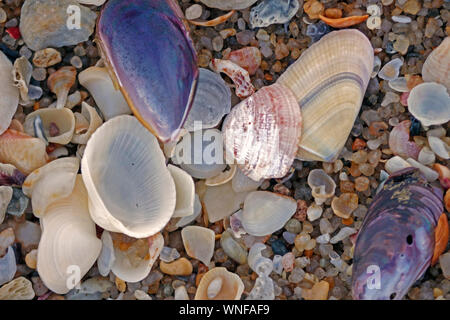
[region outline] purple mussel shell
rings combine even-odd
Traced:
[[[424,273],[430,264],[434,249],[434,233],[439,217],[443,211],[443,194],[441,190],[430,185],[416,168],[407,168],[391,175],[380,192],[375,197],[370,207],[359,232],[355,244],[352,278],[353,299],[378,300],[401,299],[405,296],[409,289]]]
[[[97,36],[102,54],[106,61],[109,68],[134,114],[144,126],[157,136],[163,142],[167,142],[175,139],[184,123],[192,103],[198,76],[196,53],[186,27],[183,23],[181,10],[173,0],[109,0],[103,8],[97,24]]]

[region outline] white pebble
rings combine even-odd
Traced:
[[[445,142],[438,138],[433,136],[429,136],[428,138],[428,142],[430,146],[431,150],[433,150],[434,153],[441,158],[446,159],[446,160],[450,158],[450,154],[449,152],[450,148]]]
[[[410,17],[402,15],[398,16],[392,16],[392,20],[395,22],[402,23],[410,23],[412,21]]]
[[[419,169],[425,177],[426,178],[428,182],[432,182],[438,179],[439,175],[437,172],[428,167],[423,165],[415,160],[411,158],[408,158],[407,161],[410,165],[414,167]]]
[[[203,9],[201,5],[197,4],[195,4],[186,9],[185,13],[186,19],[190,20],[199,19],[202,14]]]
[[[370,30],[379,29],[380,29],[381,23],[381,18],[377,16],[372,16],[368,18],[366,22],[367,26]]]

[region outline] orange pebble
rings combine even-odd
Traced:
[[[304,255],[309,258],[311,258],[313,255],[314,250],[312,249],[310,250],[306,250],[304,251]]]
[[[360,16],[354,16],[336,19],[334,19],[328,18],[322,15],[319,15],[319,17],[322,21],[331,26],[335,28],[344,28],[352,26],[363,22],[366,21],[369,16],[368,15]]]
[[[350,217],[346,219],[342,219],[342,223],[347,226],[352,225],[354,221],[352,217]]]
[[[329,18],[338,19],[336,18],[341,18],[343,13],[342,14],[342,10],[338,8],[329,8],[325,10],[325,16]]]
[[[365,148],[366,146],[366,142],[363,140],[359,138],[356,138],[353,143],[352,146],[352,150],[355,151],[361,150]]]
[[[201,280],[205,273],[198,273],[196,277],[196,281],[195,281],[196,283],[197,288]]]
[[[40,103],[37,101],[36,101],[33,106],[33,110],[35,111],[39,109],[40,109]]]

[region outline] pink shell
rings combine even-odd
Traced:
[[[234,107],[225,120],[223,127],[224,141],[227,157],[233,157],[244,174],[256,181],[271,178],[281,178],[287,174],[296,154],[301,135],[302,119],[299,105],[292,91],[286,87],[278,84],[273,84],[260,90],[250,97]]]
[[[259,49],[255,47],[245,47],[238,50],[233,51],[229,54],[227,58],[241,67],[248,71],[250,75],[254,75],[260,66],[262,59],[261,54]]]
[[[225,73],[232,80],[235,85],[235,93],[239,98],[243,99],[252,95],[255,91],[250,78],[248,71],[231,61],[230,60],[212,59],[210,66],[213,71],[217,73]]]
[[[404,120],[394,127],[389,136],[389,146],[394,154],[404,158],[414,158],[416,161],[421,148],[414,142],[409,140],[410,136],[409,133],[409,129],[411,124],[411,120]]]

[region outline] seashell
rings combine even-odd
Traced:
[[[255,236],[262,236],[269,235],[283,227],[296,211],[297,207],[296,201],[292,198],[283,195],[265,191],[256,191],[249,193],[245,199],[242,216],[242,224],[246,232]]]
[[[82,101],[82,106],[81,113],[74,113],[76,119],[79,114],[88,122],[83,124],[83,128],[81,131],[79,126],[77,131],[77,122],[75,120],[75,130],[71,140],[72,143],[79,144],[86,144],[87,142],[98,127],[102,124],[102,120],[95,109],[88,104]]]
[[[0,232],[0,257],[3,257],[7,252],[9,247],[13,245],[15,241],[15,236],[13,228],[10,227],[5,229]]]
[[[280,178],[286,175],[294,160],[301,134],[302,118],[294,95],[289,89],[277,83],[268,87],[264,87],[248,99],[235,106],[225,120],[222,128],[224,136],[225,148],[229,157],[233,157],[244,174],[256,181],[265,178]]]
[[[195,187],[194,182],[191,176],[187,173],[181,169],[170,164],[166,167],[169,170],[175,184],[176,192],[176,203],[175,210],[172,217],[183,217],[192,215],[194,212],[194,207]]]
[[[338,197],[334,197],[332,201],[331,206],[335,215],[339,217],[344,219],[348,219],[350,218],[353,211],[357,209],[358,205],[358,198],[357,194],[353,193],[343,193]]]
[[[13,165],[0,163],[0,185],[3,186],[21,186],[25,180],[26,176],[22,173],[14,166]]]
[[[9,245],[6,255],[0,258],[0,285],[2,285],[12,280],[17,270],[16,260],[14,252],[14,249],[10,246]]]
[[[416,159],[409,158],[405,160],[411,165],[411,166],[419,169],[420,171],[425,177],[428,182],[432,182],[438,179],[440,177],[439,176],[438,172],[435,171],[428,167],[423,165],[415,160]]]
[[[183,227],[189,224],[199,217],[202,212],[202,207],[198,194],[195,194],[194,205],[194,211],[193,215],[185,217],[183,217],[177,221],[175,226],[178,228]]]
[[[327,199],[334,196],[335,192],[336,185],[334,181],[324,170],[320,169],[315,169],[310,171],[307,182],[312,192],[316,204],[319,205],[323,204]]]
[[[8,205],[7,212],[8,214],[13,215],[18,217],[22,216],[26,209],[27,209],[29,201],[29,198],[25,196],[21,188],[13,188],[13,193],[12,198]]]
[[[215,177],[209,178],[205,180],[205,185],[208,186],[216,186],[224,184],[232,180],[237,170],[237,166],[233,164],[231,164],[229,168]]]
[[[262,184],[264,180],[262,179],[258,181],[255,181],[251,179],[244,174],[241,169],[237,168],[232,180],[232,189],[237,193],[245,192],[256,191],[261,184]]]
[[[8,206],[12,198],[13,194],[13,188],[9,186],[0,186],[0,224],[3,223]]]
[[[410,90],[407,85],[407,81],[405,77],[399,77],[401,78],[397,78],[388,82],[389,87],[398,92],[409,92]]]
[[[55,201],[68,197],[72,193],[79,168],[80,162],[78,158],[74,157],[67,157],[65,158],[57,159],[33,171],[26,179],[22,188],[24,194],[32,199],[33,214],[39,218],[45,214],[47,207]]]
[[[228,229],[222,233],[220,240],[220,244],[226,255],[238,263],[243,264],[247,263],[247,255],[248,257],[247,249],[240,243],[235,240],[232,234],[233,232],[229,229]]]
[[[323,36],[331,31],[331,29],[327,24],[322,21],[313,24],[312,23],[307,25],[306,35],[311,38],[312,42],[313,43],[314,43],[320,40]]]
[[[432,151],[438,156],[443,159],[449,160],[450,156],[450,146],[448,145],[442,140],[436,137],[430,136],[428,138],[428,142]]]
[[[69,150],[65,147],[59,147],[49,153],[50,158],[55,159],[57,159],[63,157],[67,157],[69,154]]]
[[[91,220],[88,209],[88,195],[80,174],[78,175],[72,192],[68,197],[60,199],[52,203],[47,209],[45,215],[41,217],[41,224],[43,231],[38,249],[37,270],[46,287],[58,294],[65,294],[75,286],[94,264],[101,251],[101,242],[96,236],[96,230],[94,222]],[[77,274],[74,280],[73,274]]]
[[[202,262],[204,265],[208,266],[212,258],[214,253],[215,237],[215,233],[210,229],[202,227],[196,226],[187,226],[182,229],[181,234],[183,242],[186,252],[189,256]]]
[[[397,155],[406,158],[410,157],[416,159],[417,159],[420,151],[420,147],[414,142],[409,140],[410,136],[410,132],[411,120],[405,120],[396,125],[392,130],[389,135],[389,147],[392,151],[394,155]]]
[[[59,69],[48,77],[47,84],[49,88],[52,92],[56,94],[57,98],[57,103],[56,108],[60,109],[64,107],[66,103],[70,88],[75,84],[77,72],[75,68],[71,66],[66,66]]]
[[[26,0],[21,8],[20,25],[20,32],[28,48],[35,51],[49,47],[59,47],[75,45],[88,40],[89,36],[93,33],[95,25],[95,21],[97,17],[95,13],[86,7],[79,5],[78,1],[74,0]],[[79,14],[79,25],[77,22],[76,14]],[[75,5],[79,9],[74,9]]]
[[[0,162],[11,164],[15,166],[20,171],[26,175],[38,168],[46,164],[48,159],[48,156],[46,152],[46,146],[45,142],[37,138],[32,137],[24,133],[16,131],[17,130],[7,129],[0,137]]]
[[[412,89],[407,100],[408,104],[408,109],[411,114],[421,122],[423,126],[437,125],[447,123],[450,119],[450,97],[446,89],[443,85],[431,82],[429,83],[423,83],[416,86]]]
[[[436,158],[434,152],[427,147],[423,147],[420,151],[418,156],[418,160],[421,164],[426,165],[432,165],[435,161]]]
[[[378,56],[374,56],[374,63],[373,70],[371,76],[371,78],[375,78],[380,70],[381,66],[381,60]]]
[[[379,6],[375,4],[368,5],[366,11],[369,15],[374,16],[381,16],[381,10],[380,6]]]
[[[103,8],[97,24],[97,37],[101,53],[111,74],[115,74],[114,81],[120,88],[133,112],[143,125],[164,143],[175,140],[185,121],[193,100],[198,76],[196,53],[183,20],[183,14],[177,3],[171,0],[159,1],[152,1],[130,0],[125,2],[118,0],[107,1]],[[139,37],[127,36],[139,29]],[[130,54],[135,57],[142,57],[138,59],[130,59]],[[158,51],[154,50],[157,45]]]
[[[370,15],[357,16],[353,16],[342,18],[329,18],[319,14],[319,18],[328,25],[334,28],[346,28],[363,22],[367,20],[369,16]]]
[[[98,6],[100,6],[104,4],[106,0],[77,0],[79,3],[84,4]]]
[[[270,276],[274,266],[271,260],[263,256],[262,255],[262,251],[266,249],[265,245],[261,243],[256,243],[251,246],[248,257],[248,263],[249,267],[257,273],[257,275],[261,277],[266,276]]]
[[[191,131],[216,127],[224,116],[230,112],[231,106],[231,91],[222,78],[218,74],[206,69],[200,68],[197,88],[190,112],[189,113],[184,124],[184,128]],[[200,123],[198,128],[194,126],[194,125],[197,120]]]
[[[403,64],[403,62],[400,58],[396,58],[392,60],[385,64],[378,74],[378,77],[384,80],[386,80],[390,81],[396,79],[398,76],[401,68]]]
[[[53,48],[46,48],[35,52],[33,59],[33,63],[36,67],[41,68],[46,68],[57,64],[61,62],[62,60],[61,53],[55,49]]]
[[[187,292],[186,287],[183,285],[176,288],[174,294],[174,300],[189,300],[189,296]]]
[[[433,166],[433,170],[434,170],[439,173],[439,178],[441,185],[444,189],[449,189],[450,187],[450,169],[447,167],[437,163],[436,162]]]
[[[0,51],[0,96],[2,97],[0,100],[0,135],[8,128],[15,113],[19,102],[19,92],[18,88],[14,86],[13,75],[12,73],[13,69],[13,65],[4,53]]]
[[[40,139],[46,143],[46,145],[47,147],[49,143],[45,133],[45,130],[43,124],[42,119],[40,115],[36,115],[32,120],[29,125],[30,129],[28,130],[32,131],[31,135],[33,135]]]
[[[373,68],[373,49],[367,38],[359,31],[352,29],[330,32],[303,53],[301,57],[282,74],[277,82],[291,89],[300,105],[303,121],[302,136],[296,156],[302,160],[316,160],[329,162],[337,158],[349,135],[359,111]]]
[[[239,300],[244,290],[244,284],[241,279],[237,274],[230,272],[224,267],[214,267],[202,276],[195,295],[195,300]]]
[[[233,62],[229,60],[216,59],[212,59],[210,64],[210,68],[217,73],[225,73],[233,82],[235,86],[235,93],[239,98],[243,99],[250,96],[255,92],[255,88],[253,87],[248,71]]]
[[[239,209],[244,200],[247,195],[247,192],[235,193],[231,186],[231,182],[230,182],[217,186],[207,186],[205,194],[203,198],[204,210],[208,217],[209,222],[213,223],[223,219],[229,216]]]
[[[108,231],[104,230],[101,237],[102,245],[101,251],[97,260],[97,265],[100,275],[107,277],[110,272],[112,267],[116,261],[115,252],[111,235]]]
[[[79,81],[81,85],[88,89],[88,90],[93,97],[105,120],[106,121],[116,116],[124,114],[131,114],[131,110],[126,101],[120,90],[116,90],[106,68],[96,67],[89,67],[81,72],[78,76]]]
[[[422,77],[425,82],[434,82],[442,84],[450,91],[450,58],[449,54],[450,48],[450,38],[448,35],[438,47],[433,50],[428,56],[423,65],[422,70]]]
[[[239,10],[248,8],[254,4],[257,0],[230,0],[226,1],[220,0],[200,0],[202,3],[211,8],[216,8],[222,10],[230,10],[234,9]]]
[[[201,21],[189,20],[189,23],[199,26],[211,27],[216,26],[225,22],[230,18],[232,17],[235,12],[235,10],[232,10],[226,14],[218,17],[214,19],[207,21]]]
[[[187,276],[191,274],[192,274],[193,268],[191,262],[187,259],[183,257],[182,257],[170,263],[166,263],[163,261],[160,262],[160,268],[161,272],[170,275]]]
[[[223,144],[222,133],[216,129],[209,129],[207,130],[198,130],[184,135],[176,146],[174,151],[174,155],[172,158],[173,163],[179,166],[193,177],[199,179],[206,179],[219,175],[226,167],[223,155]]]
[[[120,232],[132,237],[139,238],[148,237],[160,231],[167,223],[174,212],[176,200],[175,185],[171,176],[165,165],[165,159],[156,138],[143,127],[136,118],[126,115],[122,115],[109,120],[96,130],[88,142],[82,160],[82,173],[89,195],[89,211],[94,221],[105,230],[116,232]]]
[[[20,58],[16,59],[14,63],[12,72],[14,84],[19,90],[21,99],[25,104],[30,100],[28,96],[28,88],[31,79],[33,68],[31,64],[26,57],[22,56]]]
[[[32,300],[35,296],[31,281],[22,276],[21,276],[6,284],[0,288],[0,300]]]
[[[43,135],[48,142],[64,145],[69,143],[73,136],[75,128],[75,118],[73,113],[70,109],[64,108],[60,109],[44,108],[43,109],[39,109],[27,115],[24,125],[25,132],[31,136],[35,135],[35,131],[34,120],[39,116],[42,121]],[[38,133],[36,136],[40,137]]]
[[[160,254],[164,244],[164,239],[160,232],[148,238],[140,239],[131,239],[125,236],[118,234],[113,234],[113,242],[116,243],[117,239],[124,238],[128,238],[126,242],[119,241],[114,246],[115,261],[111,269],[111,270],[116,276],[125,281],[134,283],[142,280],[147,277],[154,263]]]
[[[260,50],[256,47],[245,47],[238,50],[231,51],[227,58],[229,60],[233,62],[248,71],[250,75],[254,75],[259,68],[261,64],[262,59]]]
[[[252,8],[250,14],[250,23],[252,28],[261,27],[266,27],[272,24],[282,24],[287,23],[293,18],[300,8],[300,3],[296,0],[264,0],[257,5]]]

